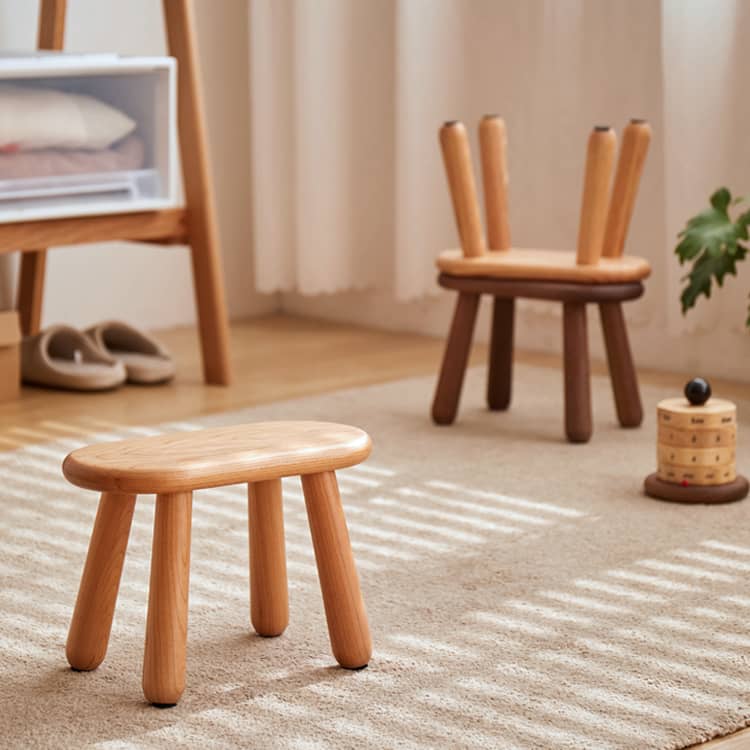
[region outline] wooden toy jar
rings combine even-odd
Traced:
[[[748,493],[748,480],[736,473],[736,448],[737,430],[736,407],[732,402],[721,399],[711,399],[710,385],[701,378],[695,378],[686,385],[684,398],[672,398],[661,401],[657,406],[658,435],[657,440],[657,471],[646,478],[644,488],[647,495],[664,500],[689,503],[720,503],[743,499]]]

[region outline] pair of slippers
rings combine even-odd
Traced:
[[[174,362],[165,348],[149,335],[123,322],[107,321],[84,331],[63,325],[53,326],[38,334],[24,339],[21,348],[22,381],[29,384],[79,391],[97,391],[114,389],[126,382],[137,384],[158,384],[171,380],[175,373]]]

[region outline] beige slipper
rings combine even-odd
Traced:
[[[117,321],[106,321],[89,329],[85,332],[104,353],[122,363],[125,368],[128,382],[138,384],[158,384],[172,379],[175,374],[175,366],[170,354],[159,342],[147,334],[123,322]]]
[[[100,350],[84,333],[68,326],[59,325],[51,327],[36,335],[24,338],[21,347],[21,365],[23,381],[29,384],[80,391],[96,391],[112,389],[121,385],[126,379],[125,366]]]

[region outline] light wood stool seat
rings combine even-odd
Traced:
[[[325,422],[269,422],[163,435],[92,445],[72,452],[63,462],[63,473],[72,484],[102,493],[65,650],[71,667],[83,671],[96,669],[105,657],[137,493],[157,494],[143,676],[145,698],[157,705],[175,705],[184,691],[192,501],[193,490],[247,482],[250,549],[250,605],[252,626],[262,636],[279,636],[289,623],[281,480],[284,476],[301,476],[333,654],[340,665],[354,670],[366,666],[371,656],[371,637],[334,471],[361,462],[371,453],[371,438],[359,428]]]
[[[651,267],[647,260],[636,256],[625,255],[614,258],[601,258],[598,263],[584,265],[578,264],[576,253],[571,251],[538,249],[511,248],[507,250],[490,250],[480,256],[465,258],[461,249],[443,251],[438,257],[436,264],[441,272],[456,276],[480,276],[505,279],[519,279],[541,281],[565,281],[592,284],[623,283],[641,281],[650,275]]]

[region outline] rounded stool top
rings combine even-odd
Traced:
[[[336,470],[360,463],[371,453],[371,439],[367,433],[356,427],[334,423],[307,421],[278,421],[220,427],[95,444],[72,451],[63,462],[63,472],[68,481],[78,486],[102,492],[142,493],[171,493]]]

